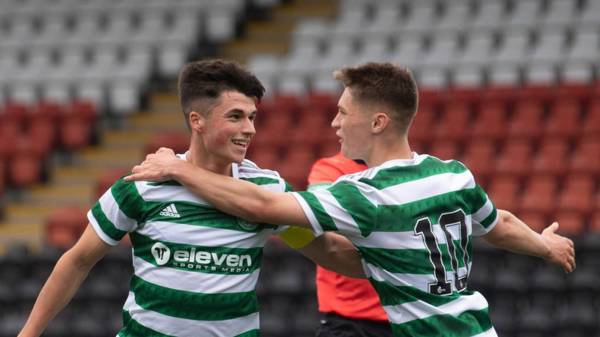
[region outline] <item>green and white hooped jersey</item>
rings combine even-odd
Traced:
[[[120,178],[100,199],[88,213],[89,221],[100,237],[110,245],[116,245],[123,236],[129,233],[132,244],[134,274],[131,281],[129,294],[123,309],[123,327],[119,333],[119,337],[170,336],[187,336],[252,337],[259,336],[259,319],[258,306],[255,290],[259,275],[263,247],[271,235],[284,229],[268,225],[249,223],[241,219],[220,212],[176,182],[154,183],[145,182],[127,183]],[[239,165],[233,164],[232,171],[235,178],[250,181],[272,191],[288,191],[286,182],[274,171],[259,169],[252,161],[245,160]]]
[[[455,161],[444,161],[428,155],[414,154],[411,160],[393,160],[359,173],[343,176],[328,188],[294,194],[311,223],[316,236],[330,230],[345,234],[356,246],[362,255],[365,271],[378,294],[391,323],[394,336],[426,337],[435,336],[471,337],[496,336],[488,314],[488,303],[481,294],[467,289],[467,282],[472,260],[472,237],[484,234],[491,230],[497,222],[496,208],[486,194],[475,182],[472,174],[462,163]]]

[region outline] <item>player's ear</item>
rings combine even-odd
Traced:
[[[389,116],[385,113],[381,112],[374,114],[372,120],[371,127],[372,133],[381,133],[388,125],[391,121]]]
[[[204,128],[205,123],[205,119],[203,115],[200,113],[195,111],[191,111],[189,114],[189,122],[191,129],[198,132],[202,132]]]

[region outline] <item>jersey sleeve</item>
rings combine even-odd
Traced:
[[[339,232],[344,235],[353,236],[359,235],[365,237],[371,233],[376,223],[377,206],[371,198],[375,191],[372,187],[352,180],[339,180],[327,188],[303,192],[296,192],[294,195],[298,201],[311,224],[315,235],[319,236],[326,231],[332,231]]]
[[[474,207],[474,211],[471,216],[472,220],[472,232],[474,236],[480,236],[485,234],[492,230],[497,223],[498,219],[497,209],[490,198],[480,186],[476,184],[475,190],[477,203]]]
[[[101,239],[110,245],[115,245],[129,232],[136,230],[138,226],[138,221],[141,217],[141,213],[143,208],[143,202],[136,187],[136,183],[130,183],[126,182],[121,178],[108,190],[106,191],[87,214],[88,220]]]

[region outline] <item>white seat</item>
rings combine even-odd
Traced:
[[[414,3],[412,8],[409,12],[408,16],[403,24],[401,23],[403,33],[426,33],[430,32],[433,28],[432,22],[436,22],[436,13],[434,3],[425,2],[423,3]]]
[[[418,75],[418,83],[420,83],[420,86],[424,88],[441,89],[448,87],[448,77],[446,73],[446,69],[438,67],[426,67],[422,68]]]
[[[549,8],[546,14],[541,21],[544,26],[570,26],[574,21],[576,17],[579,13],[577,11],[577,0],[553,0],[549,2]]]
[[[123,12],[111,13],[108,17],[107,29],[101,32],[101,33],[95,40],[95,44],[103,46],[110,45],[118,46],[119,45],[123,45],[131,41],[131,37],[134,30],[132,24],[133,20],[132,13],[124,11]]]
[[[589,0],[583,3],[587,4],[582,8],[581,15],[577,21],[580,26],[598,27],[598,19],[600,16],[600,2],[593,0]]]
[[[411,36],[401,40],[395,50],[391,53],[390,57],[393,62],[398,63],[402,66],[413,69],[417,69],[420,65],[423,52],[423,42],[419,36]]]
[[[141,13],[140,20],[140,24],[131,38],[132,42],[137,45],[154,47],[158,45],[161,37],[168,32],[163,14],[163,13],[158,10],[146,10]]]
[[[480,67],[476,66],[468,65],[470,66],[460,66],[453,69],[452,82],[454,86],[462,87],[477,88],[484,86],[484,75],[483,71]]]
[[[471,23],[466,23],[467,26],[470,26],[469,31],[474,32],[478,32],[482,30],[494,30],[501,26],[502,22],[504,22],[506,13],[505,2],[503,1],[482,1],[478,3],[479,5],[479,9],[476,13],[472,19]]]
[[[475,33],[468,36],[465,48],[456,56],[456,63],[462,66],[475,65],[484,65],[488,63],[491,57],[494,46],[494,37],[492,33],[486,32],[480,34]]]
[[[498,50],[493,58],[493,62],[497,64],[521,64],[525,63],[526,57],[529,47],[530,41],[529,32],[526,30],[513,30],[505,33],[503,40]]]
[[[513,10],[508,16],[507,21],[503,23],[507,28],[512,29],[527,29],[535,27],[539,22],[542,5],[541,0],[522,0],[514,2]]]
[[[433,44],[424,57],[422,61],[422,66],[426,68],[429,67],[440,67],[445,68],[454,64],[459,44],[458,36],[454,34],[444,34],[440,33],[440,35],[435,35],[435,38],[432,43]]]
[[[468,22],[471,18],[471,6],[469,2],[464,0],[462,1],[452,1],[451,3],[447,3],[446,10],[444,14],[439,21],[435,25],[435,30],[438,32],[444,32],[461,31],[466,29],[465,22]]]
[[[396,3],[392,3],[388,4],[384,3],[380,4],[377,2],[379,4],[376,8],[374,16],[372,20],[364,26],[364,29],[366,36],[391,36],[394,32],[398,31],[401,24],[402,11],[400,6]]]
[[[233,37],[235,33],[235,25],[240,11],[243,5],[243,1],[235,0],[220,0],[218,1],[213,1],[210,6],[206,6],[204,10],[205,12],[206,38],[211,41],[220,42],[224,41]]]
[[[489,83],[493,85],[500,85],[502,86],[507,85],[514,86],[520,83],[520,75],[519,68],[514,65],[508,65],[494,65],[490,68],[489,73]]]
[[[289,73],[283,73],[280,79],[278,89],[279,94],[289,95],[304,96],[308,93],[308,87],[306,78],[303,74]]]
[[[574,39],[572,44],[567,53],[567,58],[568,62],[593,61],[600,59],[600,35],[597,27],[583,27],[574,31]]]
[[[329,45],[326,51],[315,68],[319,71],[326,72],[330,72],[340,67],[340,65],[345,65],[351,62],[351,60],[355,52],[355,44],[353,39],[348,37],[344,39],[340,38],[330,40]]]
[[[276,87],[276,80],[281,71],[281,61],[278,56],[267,54],[258,54],[251,57],[248,61],[248,69],[255,74],[257,78],[261,81],[267,90],[266,92],[270,94],[274,92]]]
[[[373,37],[363,41],[362,46],[357,54],[355,54],[353,64],[356,65],[364,64],[364,63],[377,61],[378,62],[384,62],[389,59],[390,50],[389,46],[389,42],[387,38],[381,36],[377,37]]]
[[[542,84],[546,85],[555,83],[557,78],[555,69],[554,65],[550,64],[532,64],[525,68],[524,77],[525,82],[529,84]]]
[[[359,36],[364,34],[363,27],[367,25],[369,21],[366,15],[367,12],[365,6],[361,7],[353,7],[343,11],[336,21],[332,24],[330,33],[332,39],[354,37]]]
[[[108,100],[110,111],[117,115],[129,115],[137,111],[140,106],[140,99],[141,93],[140,88],[140,84],[135,81],[117,81],[119,82],[114,82],[109,86],[108,93]]]
[[[593,81],[593,68],[590,63],[584,62],[575,62],[571,63],[567,63],[562,66],[560,72],[560,78],[562,82],[571,83],[589,83]]]
[[[342,85],[338,81],[333,78],[331,73],[323,73],[314,75],[311,79],[311,91],[318,93],[325,93],[335,95],[337,95],[342,92]]]
[[[320,40],[327,36],[330,28],[330,24],[323,20],[317,19],[309,19],[305,20],[302,20],[295,28],[292,34],[292,40],[294,45],[306,42],[307,41],[311,43],[316,40]]]
[[[537,44],[531,50],[529,61],[535,63],[550,63],[555,64],[560,62],[564,57],[564,47],[566,39],[566,33],[561,29],[555,29],[551,30],[542,30]]]

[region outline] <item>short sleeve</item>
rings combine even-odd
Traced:
[[[474,236],[479,236],[484,235],[493,229],[497,223],[498,219],[497,209],[496,208],[492,201],[481,187],[478,184],[475,188],[476,198],[479,202],[475,207],[474,211],[471,216],[472,220],[472,230]]]
[[[327,231],[334,231],[349,236],[354,236],[359,235],[365,237],[371,233],[376,223],[377,206],[373,199],[374,189],[367,185],[349,180],[341,180],[325,189],[315,189],[311,191],[293,193],[311,223],[314,233],[318,236]]]
[[[136,183],[129,183],[120,178],[110,189],[106,191],[87,214],[88,220],[101,239],[110,245],[115,245],[129,232],[136,230],[138,226],[138,221],[141,217],[141,213],[143,208],[143,201],[136,187]]]

